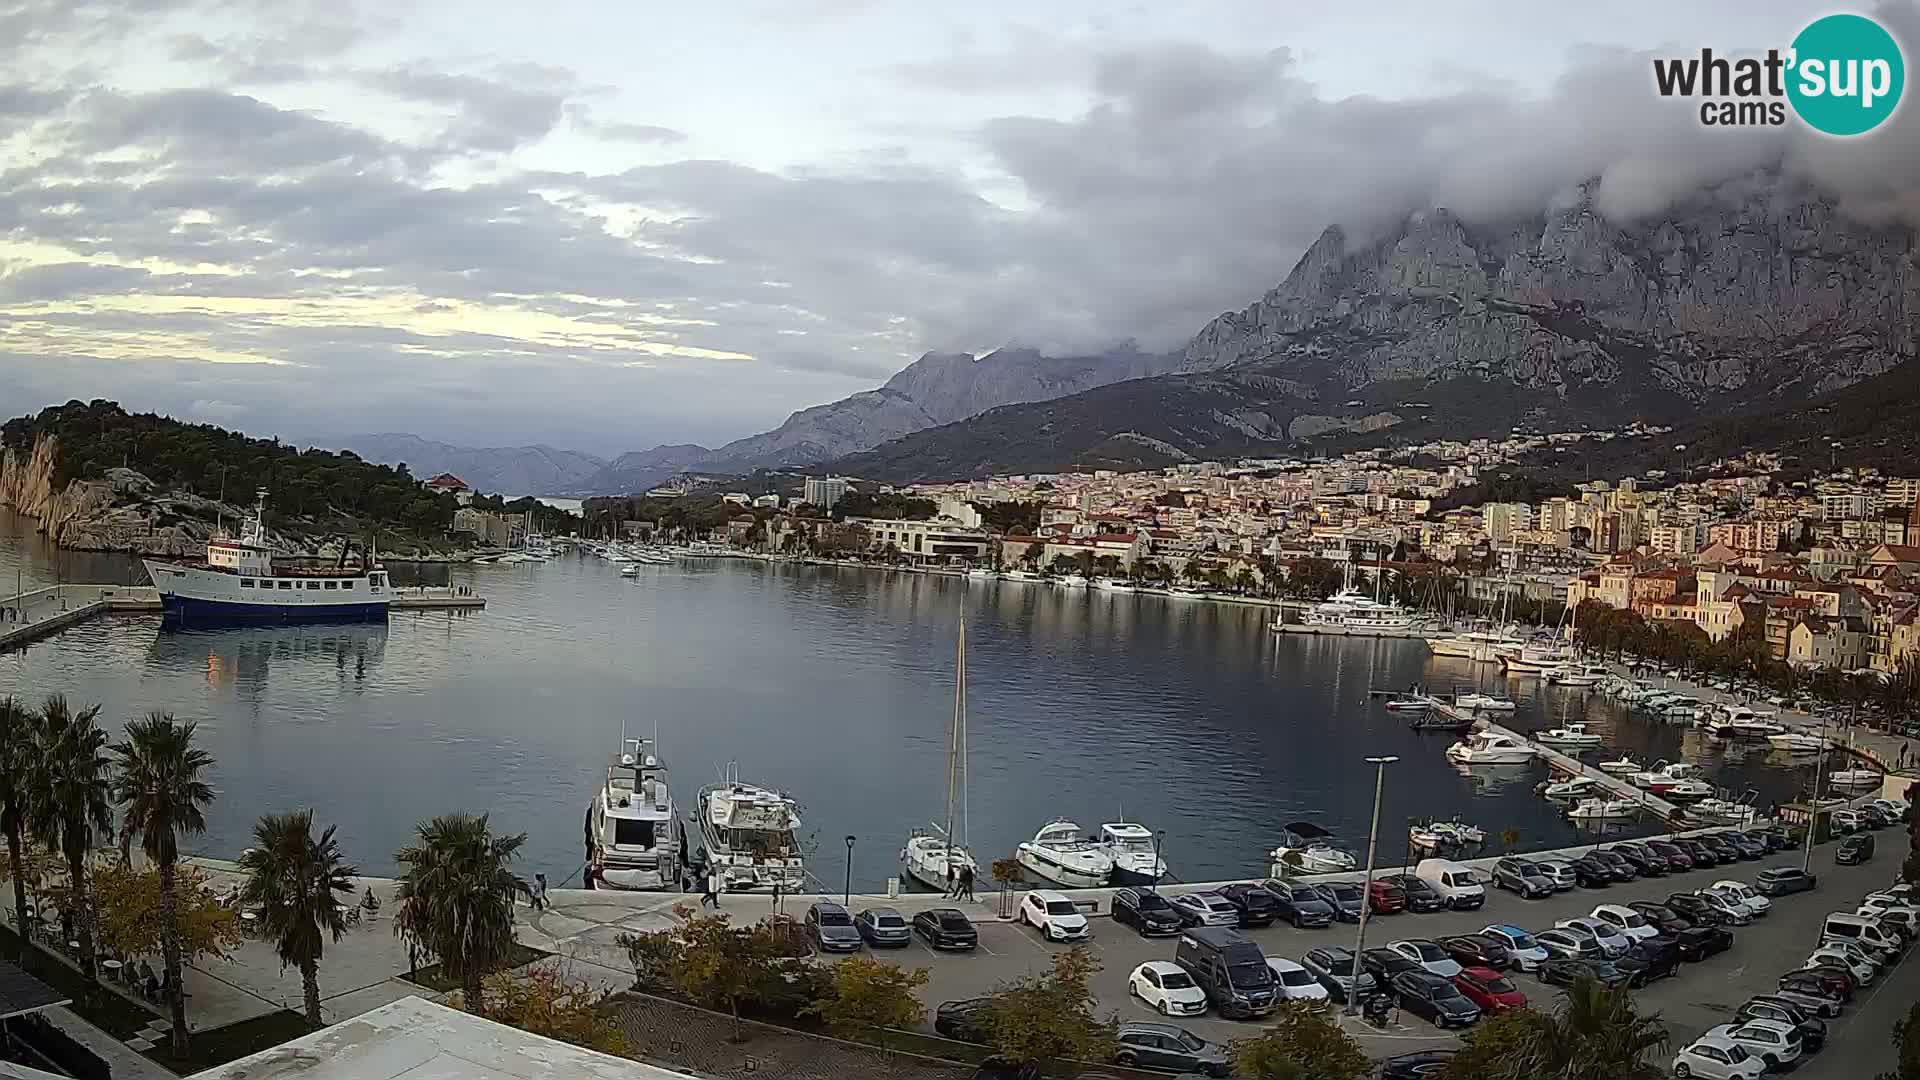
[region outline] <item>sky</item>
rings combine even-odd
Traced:
[[[1064,354],[1120,344],[1176,349],[1211,317],[1259,298],[1330,223],[1365,235],[1425,206],[1446,205],[1472,221],[1536,213],[1597,178],[1599,208],[1622,221],[1648,216],[1709,183],[1765,165],[1828,190],[1865,218],[1914,220],[1920,119],[1906,106],[1885,135],[1843,144],[1794,131],[1704,134],[1690,108],[1653,95],[1649,56],[1783,47],[1826,3],[1614,0],[1601,16],[1573,5],[1468,0],[1331,5],[1246,2],[908,5],[836,0],[702,4],[304,0],[0,0],[0,414],[88,397],[305,442],[390,430],[483,447],[541,442],[605,455],[670,442],[716,443],[772,427],[791,411],[876,386],[925,351],[985,351],[1010,342]],[[1920,27],[1912,0],[1869,9],[1891,27]]]

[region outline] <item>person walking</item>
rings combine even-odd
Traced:
[[[963,865],[959,871],[959,893],[957,898],[970,901],[974,900],[974,889],[975,873],[973,867]]]
[[[720,877],[718,873],[710,871],[705,878],[705,889],[701,897],[700,903],[703,907],[711,904],[717,911],[718,907],[718,893],[720,886]]]
[[[548,885],[544,873],[535,873],[535,879],[529,889],[530,903],[534,911],[545,910]]]
[[[945,891],[943,893],[943,898],[954,898],[957,894],[957,871],[950,859],[947,868]]]

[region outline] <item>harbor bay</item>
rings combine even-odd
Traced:
[[[968,620],[971,780],[962,821],[982,868],[1058,816],[1088,830],[1123,817],[1165,832],[1165,859],[1177,879],[1258,877],[1286,822],[1311,820],[1363,853],[1373,787],[1362,757],[1395,753],[1382,809],[1381,864],[1403,861],[1408,819],[1457,816],[1486,828],[1494,851],[1510,828],[1524,850],[1560,846],[1581,835],[1533,790],[1547,775],[1542,764],[1457,770],[1443,757],[1450,735],[1414,733],[1369,690],[1482,685],[1517,698],[1520,731],[1583,719],[1606,737],[1606,750],[1701,762],[1718,785],[1771,802],[1793,797],[1811,770],[1755,750],[1740,756],[1690,730],[1648,723],[1589,693],[1501,679],[1466,661],[1431,658],[1421,641],[1273,635],[1266,609],[951,577],[716,559],[643,566],[630,579],[600,560],[568,555],[540,564],[422,568],[430,583],[466,586],[490,599],[486,612],[395,613],[386,624],[173,631],[144,614],[97,619],[0,659],[0,692],[35,698],[55,691],[101,708],[109,729],[156,708],[199,722],[221,796],[194,848],[221,857],[238,853],[260,811],[308,806],[339,827],[344,848],[370,873],[385,873],[417,820],[454,809],[491,812],[498,829],[528,832],[524,871],[578,883],[584,810],[623,734],[658,739],[683,813],[732,760],[744,780],[789,791],[799,802],[816,886],[837,890],[847,875],[845,836],[854,835],[852,885],[873,891],[897,873],[906,833],[943,817],[955,631]],[[13,525],[1,529],[0,574],[36,586],[60,579],[138,584],[139,568],[115,556],[51,556]]]

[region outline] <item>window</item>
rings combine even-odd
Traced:
[[[255,588],[255,582],[253,579],[241,578],[239,584],[241,588]]]
[[[283,580],[277,581],[277,587],[281,590],[291,590],[294,586],[294,582]]]
[[[654,844],[653,822],[627,819],[615,819],[615,826],[613,842],[617,845],[634,845],[651,848]]]
[[[337,582],[330,580],[324,582],[324,588],[328,590],[333,590],[337,588]]]
[[[347,590],[352,590],[355,586],[355,582],[351,580],[348,580],[341,582],[341,588]]]
[[[304,583],[307,590],[317,591],[321,588],[321,584],[315,580]]]

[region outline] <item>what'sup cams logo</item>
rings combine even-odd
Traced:
[[[1858,136],[1876,129],[1897,110],[1904,88],[1904,59],[1897,40],[1874,20],[1855,14],[1833,14],[1817,20],[1801,30],[1787,50],[1769,49],[1764,56],[1723,57],[1704,47],[1697,56],[1653,59],[1655,85],[1661,97],[1699,99],[1698,113],[1701,125],[1711,127],[1784,126],[1790,111],[1808,126],[1829,136]]]

